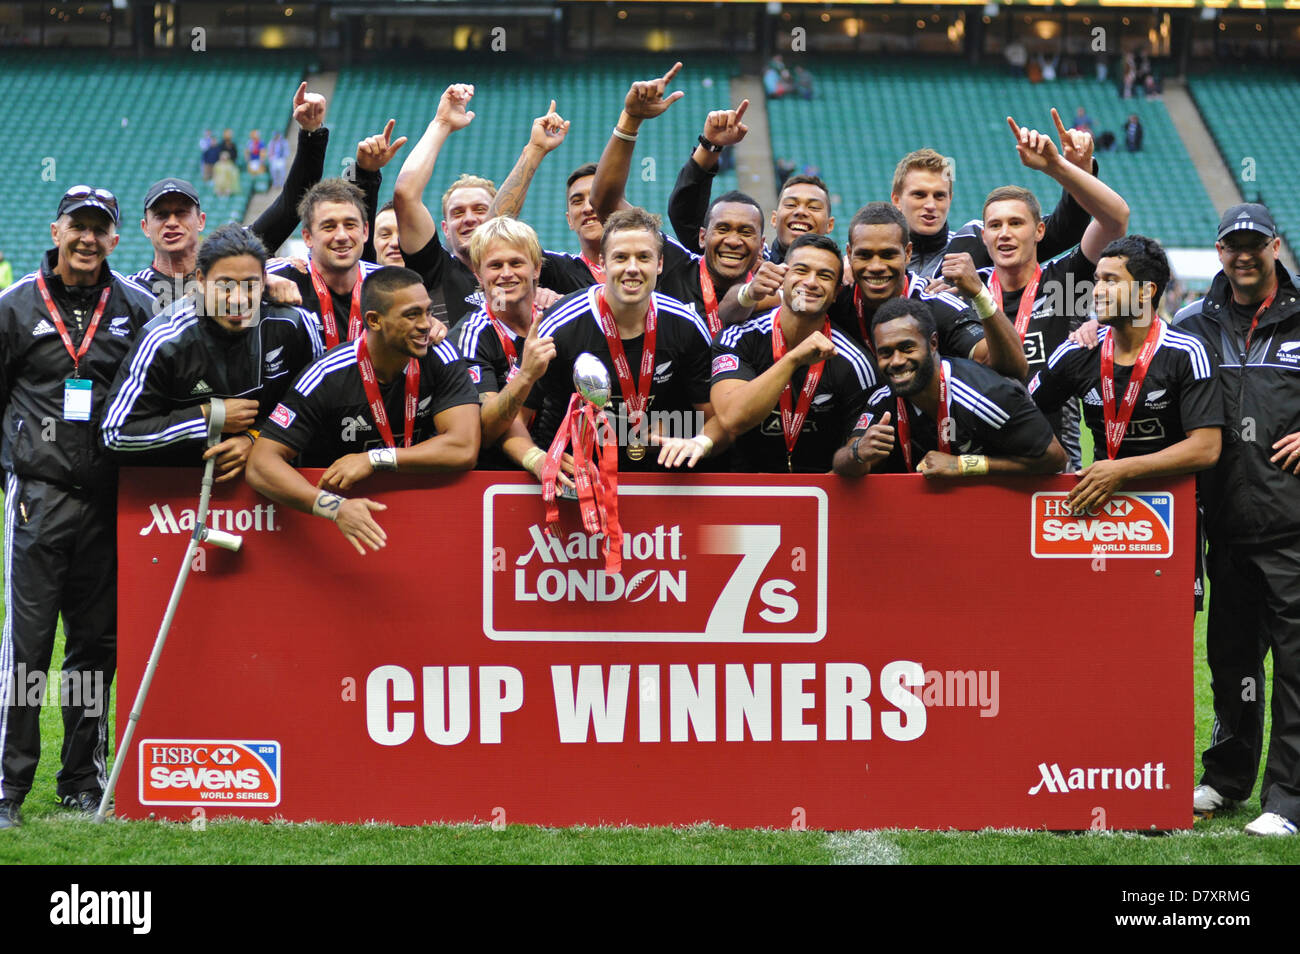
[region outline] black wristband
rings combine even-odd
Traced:
[[[720,153],[724,150],[724,146],[713,144],[702,135],[698,137],[698,144],[708,151],[714,153]]]

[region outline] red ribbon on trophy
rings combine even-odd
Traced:
[[[574,469],[573,477],[585,530],[591,534],[602,533],[606,573],[621,572],[622,532],[618,516],[617,484],[618,448],[613,429],[603,409],[610,396],[610,379],[605,366],[591,353],[582,353],[573,364],[575,389],[546,457],[540,477],[549,535],[559,536],[559,518],[556,485],[565,451],[571,444]]]

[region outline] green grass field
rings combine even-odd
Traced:
[[[498,831],[487,825],[433,825],[415,828],[386,825],[268,824],[234,821],[198,823],[116,822],[100,826],[60,808],[54,795],[62,728],[58,709],[48,705],[42,709],[42,759],[34,787],[23,806],[26,824],[21,829],[0,833],[0,863],[9,864],[603,864],[1087,864],[1091,865],[1290,864],[1300,863],[1300,839],[1258,839],[1245,836],[1240,829],[1260,812],[1258,794],[1232,813],[1197,823],[1192,831],[1161,835],[1120,832],[1055,833],[1011,830],[971,832],[898,831],[836,832],[726,829],[708,825],[683,828],[589,828],[553,829],[511,824]],[[1199,772],[1199,753],[1208,742],[1212,712],[1203,615],[1198,615],[1190,648],[1194,658],[1196,733],[1194,750],[1185,754]],[[54,670],[62,663],[62,632],[55,647]],[[1092,451],[1085,429],[1085,461]],[[134,685],[122,695],[133,699]],[[1271,659],[1265,667],[1271,681]]]

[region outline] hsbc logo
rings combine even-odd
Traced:
[[[1170,787],[1164,782],[1165,768],[1163,762],[1153,764],[1148,761],[1140,768],[1100,767],[1075,767],[1066,771],[1057,763],[1039,763],[1038,768],[1040,778],[1026,793],[1031,796],[1041,794],[1062,794],[1074,791],[1110,790],[1114,791],[1161,790]]]
[[[139,747],[139,797],[141,805],[216,805],[233,803],[271,807],[279,804],[281,789],[281,746],[275,741],[193,740],[153,740],[143,740]]]
[[[619,515],[622,528],[622,572],[604,572],[605,535],[584,530],[577,505],[561,502],[561,531],[551,536],[541,518],[540,487],[496,484],[484,494],[484,632],[490,639],[506,641],[753,642],[816,642],[826,634],[827,499],[817,487],[695,487],[619,484]],[[672,524],[661,521],[664,513],[673,514]],[[536,508],[536,518],[528,520],[529,508]]]
[[[1173,553],[1173,496],[1168,493],[1118,493],[1101,505],[1076,514],[1064,492],[1040,492],[1033,495],[1031,502],[1031,554],[1038,558],[1146,557],[1167,558]]]

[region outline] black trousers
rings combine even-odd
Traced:
[[[0,796],[22,801],[32,786],[40,754],[40,684],[50,664],[58,616],[63,616],[65,641],[64,681],[47,686],[48,693],[60,692],[64,729],[62,767],[57,779],[57,794],[62,796],[107,786],[107,747],[109,695],[116,662],[116,510],[113,492],[76,493],[55,485],[7,474],[5,486],[5,587],[6,609],[0,655]]]
[[[1264,657],[1273,653],[1273,683],[1271,689],[1271,732],[1261,796],[1262,810],[1300,821],[1300,538],[1269,545],[1218,545],[1211,539],[1207,560],[1210,589],[1207,652],[1212,681],[1215,717],[1210,746],[1202,753],[1203,781],[1231,799],[1242,800],[1250,796],[1261,756],[1264,718]]]

